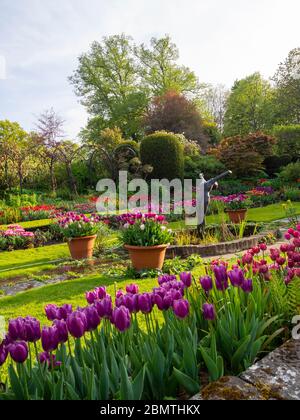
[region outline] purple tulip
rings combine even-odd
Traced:
[[[151,294],[147,293],[145,293],[138,296],[138,307],[141,312],[145,314],[147,314],[151,312],[153,308],[152,300],[151,298]]]
[[[20,317],[16,319],[14,319],[9,321],[8,330],[10,338],[14,341],[20,340],[22,341],[26,340],[26,334],[24,324],[24,319]]]
[[[95,289],[95,293],[96,293],[98,299],[100,300],[104,299],[107,295],[106,287],[102,286],[104,287],[99,287]]]
[[[2,342],[0,345],[0,367],[4,364],[6,360],[8,355],[8,351],[6,347]]]
[[[214,266],[214,272],[216,279],[216,286],[218,290],[223,291],[227,289],[228,287],[228,276],[226,268],[224,265]]]
[[[132,285],[127,285],[126,290],[127,293],[130,294],[135,295],[139,293],[139,286],[135,284],[130,284]]]
[[[59,334],[58,330],[55,326],[53,327],[43,327],[41,337],[42,346],[44,350],[44,351],[49,352],[56,350],[59,344]]]
[[[112,314],[113,307],[112,302],[112,300],[110,296],[107,296],[107,297],[100,301],[95,302],[95,307],[97,310],[98,314],[100,317],[101,318],[110,318]]]
[[[167,283],[171,281],[177,280],[176,275],[173,275],[165,274],[161,276],[158,278],[158,282],[160,286],[161,285],[165,283]]]
[[[26,360],[28,356],[28,347],[25,341],[19,341],[9,345],[9,352],[12,359],[17,363],[24,363]]]
[[[213,289],[213,281],[211,277],[209,276],[205,276],[201,278],[200,279],[200,283],[204,291],[207,293]]]
[[[74,338],[80,338],[85,334],[87,327],[87,322],[86,315],[81,311],[74,311],[67,319],[67,326],[70,333]]]
[[[180,274],[180,279],[182,283],[183,283],[186,288],[187,288],[191,287],[192,281],[192,274],[189,272],[184,272]]]
[[[28,317],[24,319],[24,326],[26,341],[29,342],[34,343],[38,341],[41,337],[41,330],[40,323],[37,319],[30,317]]]
[[[173,305],[173,309],[175,314],[177,317],[182,319],[186,318],[189,314],[189,303],[187,300],[183,299],[175,301],[174,301]]]
[[[88,304],[92,305],[90,304],[94,304],[97,299],[97,296],[95,292],[94,291],[92,292],[87,292],[86,295],[86,299],[88,303]]]
[[[251,293],[253,290],[253,283],[252,279],[245,279],[241,286],[244,292],[247,293]]]
[[[232,286],[236,287],[240,287],[243,283],[245,279],[243,270],[242,270],[239,268],[234,268],[233,270],[228,272],[228,276],[231,282]]]
[[[183,294],[182,290],[171,289],[169,293],[172,297],[173,301],[175,300],[179,300],[183,298]]]
[[[87,326],[86,330],[90,332],[95,330],[100,324],[101,320],[96,308],[93,306],[91,306],[84,309],[84,313],[86,317],[87,322]]]
[[[58,312],[58,308],[57,306],[52,304],[48,304],[45,308],[45,312],[46,316],[49,321],[55,321],[53,320],[57,319]]]
[[[57,319],[60,320],[66,320],[70,314],[71,314],[73,310],[72,305],[68,304],[66,304],[57,309]]]
[[[206,303],[203,306],[203,315],[206,320],[211,320],[211,321],[215,320],[216,316],[214,305]]]
[[[132,313],[137,312],[138,310],[138,297],[139,296],[135,295],[128,294],[124,296],[123,301],[123,307],[124,306]],[[121,306],[122,306],[122,305],[118,305]]]
[[[164,305],[163,298],[158,294],[154,293],[152,296],[152,301],[153,305],[156,305],[158,309],[162,311],[163,309],[164,311]]]
[[[119,308],[115,308],[112,315],[112,322],[120,332],[123,332],[130,328],[131,323],[131,319],[129,310],[126,307],[122,306]]]
[[[55,320],[54,322],[54,326],[57,330],[58,335],[58,339],[59,343],[66,343],[68,340],[68,331],[66,321],[62,320]]]

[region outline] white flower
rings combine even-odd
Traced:
[[[172,233],[172,229],[169,229],[168,232],[170,235]]]
[[[143,223],[140,227],[141,230],[144,231],[146,227]]]
[[[166,227],[165,226],[161,226],[161,230],[164,231],[166,230]]]
[[[125,229],[128,229],[130,226],[129,222],[128,224],[127,222],[124,226]]]

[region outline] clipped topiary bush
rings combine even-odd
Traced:
[[[172,133],[162,131],[146,136],[141,144],[140,150],[141,160],[143,165],[150,165],[154,168],[151,177],[153,179],[166,179],[170,180],[178,178],[182,179],[184,175],[184,150],[183,146],[176,136]]]

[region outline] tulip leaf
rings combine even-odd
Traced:
[[[138,401],[141,400],[144,388],[145,372],[145,365],[140,371],[138,375],[135,378],[132,384],[132,387],[134,400]]]
[[[200,384],[193,379],[191,378],[187,375],[175,368],[174,369],[174,373],[175,377],[180,385],[191,395],[194,395],[199,392],[200,388]]]
[[[247,336],[241,340],[241,344],[240,345],[234,354],[231,360],[231,364],[234,370],[237,371],[240,369],[241,363],[243,359],[244,358],[249,344],[251,340],[251,336],[249,335]]]
[[[120,370],[121,374],[120,393],[120,399],[123,400],[134,400],[132,385],[129,379],[127,371],[125,366],[122,360],[121,359]]]
[[[8,368],[8,372],[11,385],[12,388],[15,395],[18,400],[23,400],[25,399],[25,395],[24,390],[21,384],[22,383],[20,379],[18,377],[12,364]]]

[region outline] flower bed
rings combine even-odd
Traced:
[[[271,264],[267,263],[266,245],[262,244],[248,251],[243,257],[230,267],[224,261],[214,261],[208,266],[206,275],[198,279],[192,277],[191,273],[181,273],[180,277],[165,274],[159,277],[157,287],[148,293],[140,293],[138,285],[132,284],[110,296],[104,287],[100,287],[86,294],[88,306],[74,310],[69,304],[61,306],[47,305],[45,309],[46,316],[53,325],[41,328],[39,321],[30,317],[10,320],[6,337],[0,347],[0,363],[8,368],[9,381],[0,392],[0,399],[85,399],[89,400],[126,399],[142,399],[159,400],[168,397],[176,398],[184,389],[186,397],[196,394],[200,388],[200,372],[206,369],[212,382],[225,374],[238,374],[248,368],[263,352],[270,351],[287,338],[289,323],[299,304],[300,244],[300,226],[296,229],[290,229],[286,236],[290,242],[282,246],[280,250],[271,250]],[[38,354],[38,345],[42,346],[43,352]]]
[[[29,248],[34,246],[34,241],[35,237],[34,233],[27,231],[18,225],[11,225],[5,230],[0,232],[0,250],[5,251],[10,251],[18,249],[24,249]]]

